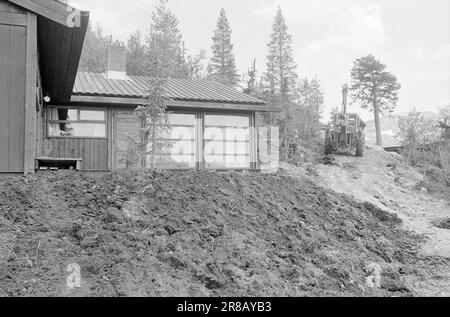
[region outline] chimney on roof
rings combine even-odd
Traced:
[[[107,50],[107,57],[106,74],[107,78],[111,79],[122,80],[127,80],[126,68],[126,64],[127,52],[126,47],[120,46],[109,46]]]

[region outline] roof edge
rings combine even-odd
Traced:
[[[71,19],[74,18],[73,14],[80,14],[85,16],[89,16],[89,11],[82,11],[66,3],[56,0],[6,0],[27,10],[37,14],[37,15],[42,16],[69,28],[74,27],[71,24]]]
[[[279,112],[282,110],[277,107],[270,107],[265,104],[235,103],[201,101],[195,100],[187,101],[189,100],[182,100],[170,99],[167,105],[171,107],[198,109],[227,110],[244,111],[267,112]],[[73,94],[70,101],[72,103],[100,104],[119,105],[136,106],[144,104],[142,98],[122,97],[111,97],[91,95],[75,95]]]

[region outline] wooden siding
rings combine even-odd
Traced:
[[[24,173],[26,174],[35,172],[35,165],[37,137],[37,109],[36,105],[37,99],[37,66],[38,62],[37,49],[37,16],[33,13],[27,12],[27,34],[26,51],[25,92],[25,118],[24,163]]]
[[[26,12],[21,8],[9,2],[4,0],[0,0],[0,12],[16,13],[23,14]]]
[[[0,19],[0,124],[0,173],[22,173],[24,170],[24,145],[25,117],[26,55],[26,47],[27,41],[26,27],[7,24],[3,24]],[[19,10],[12,6],[7,7],[4,2],[0,2],[0,11],[5,12],[12,12],[16,15],[20,15]]]
[[[80,138],[49,138],[47,142],[49,147],[49,156],[56,158],[83,158],[82,166],[82,170],[91,171],[104,171],[108,170],[108,139]]]

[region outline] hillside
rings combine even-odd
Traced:
[[[284,166],[285,172],[296,177],[306,177],[318,183],[319,185],[337,192],[350,195],[355,199],[361,202],[369,202],[381,209],[397,215],[403,222],[402,228],[417,233],[426,238],[418,253],[424,258],[435,257],[450,259],[450,232],[449,228],[450,212],[450,188],[446,187],[443,181],[428,176],[430,184],[424,185],[422,181],[423,177],[420,171],[405,164],[401,156],[378,149],[367,150],[363,158],[356,158],[352,156],[336,155],[331,157],[322,164],[311,164],[298,167]],[[450,270],[446,268],[434,278],[424,280],[412,278],[410,282],[419,293],[433,296],[438,295],[450,296]]]
[[[28,177],[0,179],[0,296],[283,296],[416,296],[418,291],[410,286],[410,276],[426,281],[450,264],[442,258],[421,255],[419,251],[423,238],[401,229],[399,218],[372,205],[321,187],[308,177],[277,174],[192,172],[135,172],[103,174],[51,173]],[[382,267],[381,289],[367,288],[368,265],[376,263]],[[67,289],[67,265],[77,263],[81,269],[81,288]]]

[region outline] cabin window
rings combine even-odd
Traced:
[[[243,168],[250,168],[250,115],[234,115],[206,114],[204,121],[204,156],[206,168],[214,169]]]
[[[172,112],[167,114],[167,118],[157,127],[159,139],[158,142],[158,151],[156,156],[155,154],[155,162],[157,167],[165,169],[169,169],[173,168],[177,169],[190,168],[195,168],[195,141],[196,135],[195,131],[196,119],[195,113],[174,113]],[[147,161],[150,166],[151,156]]]
[[[103,110],[88,110],[73,108],[66,108],[48,107],[48,137],[71,137],[94,138],[106,138],[106,112]]]

